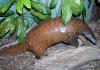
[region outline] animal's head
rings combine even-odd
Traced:
[[[82,32],[83,30],[82,35],[86,37],[88,41],[89,40],[93,45],[96,45],[96,37],[95,37],[93,32],[91,28],[87,25],[88,24],[83,22],[82,25],[82,30],[83,28]]]
[[[95,37],[93,32],[89,27],[87,31],[86,29],[83,34],[92,44],[96,45],[96,37]]]
[[[74,18],[70,21],[70,26],[72,26],[70,27],[72,30],[73,32],[72,33],[78,36],[79,35],[85,36],[91,43],[95,45],[96,44],[96,37],[94,36],[94,34],[92,30],[88,25],[87,23],[84,22],[81,20],[80,19]],[[72,27],[72,28],[71,27]]]

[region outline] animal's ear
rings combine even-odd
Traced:
[[[84,35],[87,39],[88,40],[94,45],[96,45],[96,38],[93,33],[94,32],[85,32]]]

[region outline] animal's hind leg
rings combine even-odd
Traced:
[[[36,51],[32,52],[34,53],[36,58],[39,59],[41,58],[42,55],[43,57],[44,51],[41,51],[37,50],[39,51],[34,52]]]
[[[42,57],[40,56],[43,56],[46,49],[44,46],[34,46],[36,47],[32,47],[28,48],[28,51],[32,52],[35,56],[38,60],[39,59]]]

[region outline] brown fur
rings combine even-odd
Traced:
[[[78,44],[77,40],[78,36],[83,34],[83,36],[85,32],[86,32],[93,36],[94,37],[92,30],[89,28],[87,24],[82,21],[78,19],[71,19],[71,21],[66,25],[64,25],[60,17],[57,17],[57,18],[41,22],[39,25],[34,28],[27,34],[26,38],[25,43],[21,45],[17,45],[14,47],[9,48],[5,48],[2,50],[1,50],[0,54],[5,53],[9,54],[10,52],[10,54],[13,53],[18,53],[22,52],[29,51],[34,53],[36,57],[38,57],[42,56],[44,52],[49,46],[62,41],[66,43],[78,46]]]

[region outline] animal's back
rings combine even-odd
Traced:
[[[63,28],[64,26],[60,17],[53,19],[46,21],[45,21],[41,23],[30,31],[27,36],[26,38],[26,42],[30,47],[27,49],[30,51],[34,53],[36,53],[33,51],[38,51],[39,53],[44,51],[46,47],[47,48],[49,46],[54,44],[60,41],[64,40],[65,36],[66,33],[64,32],[60,32],[60,28]]]

